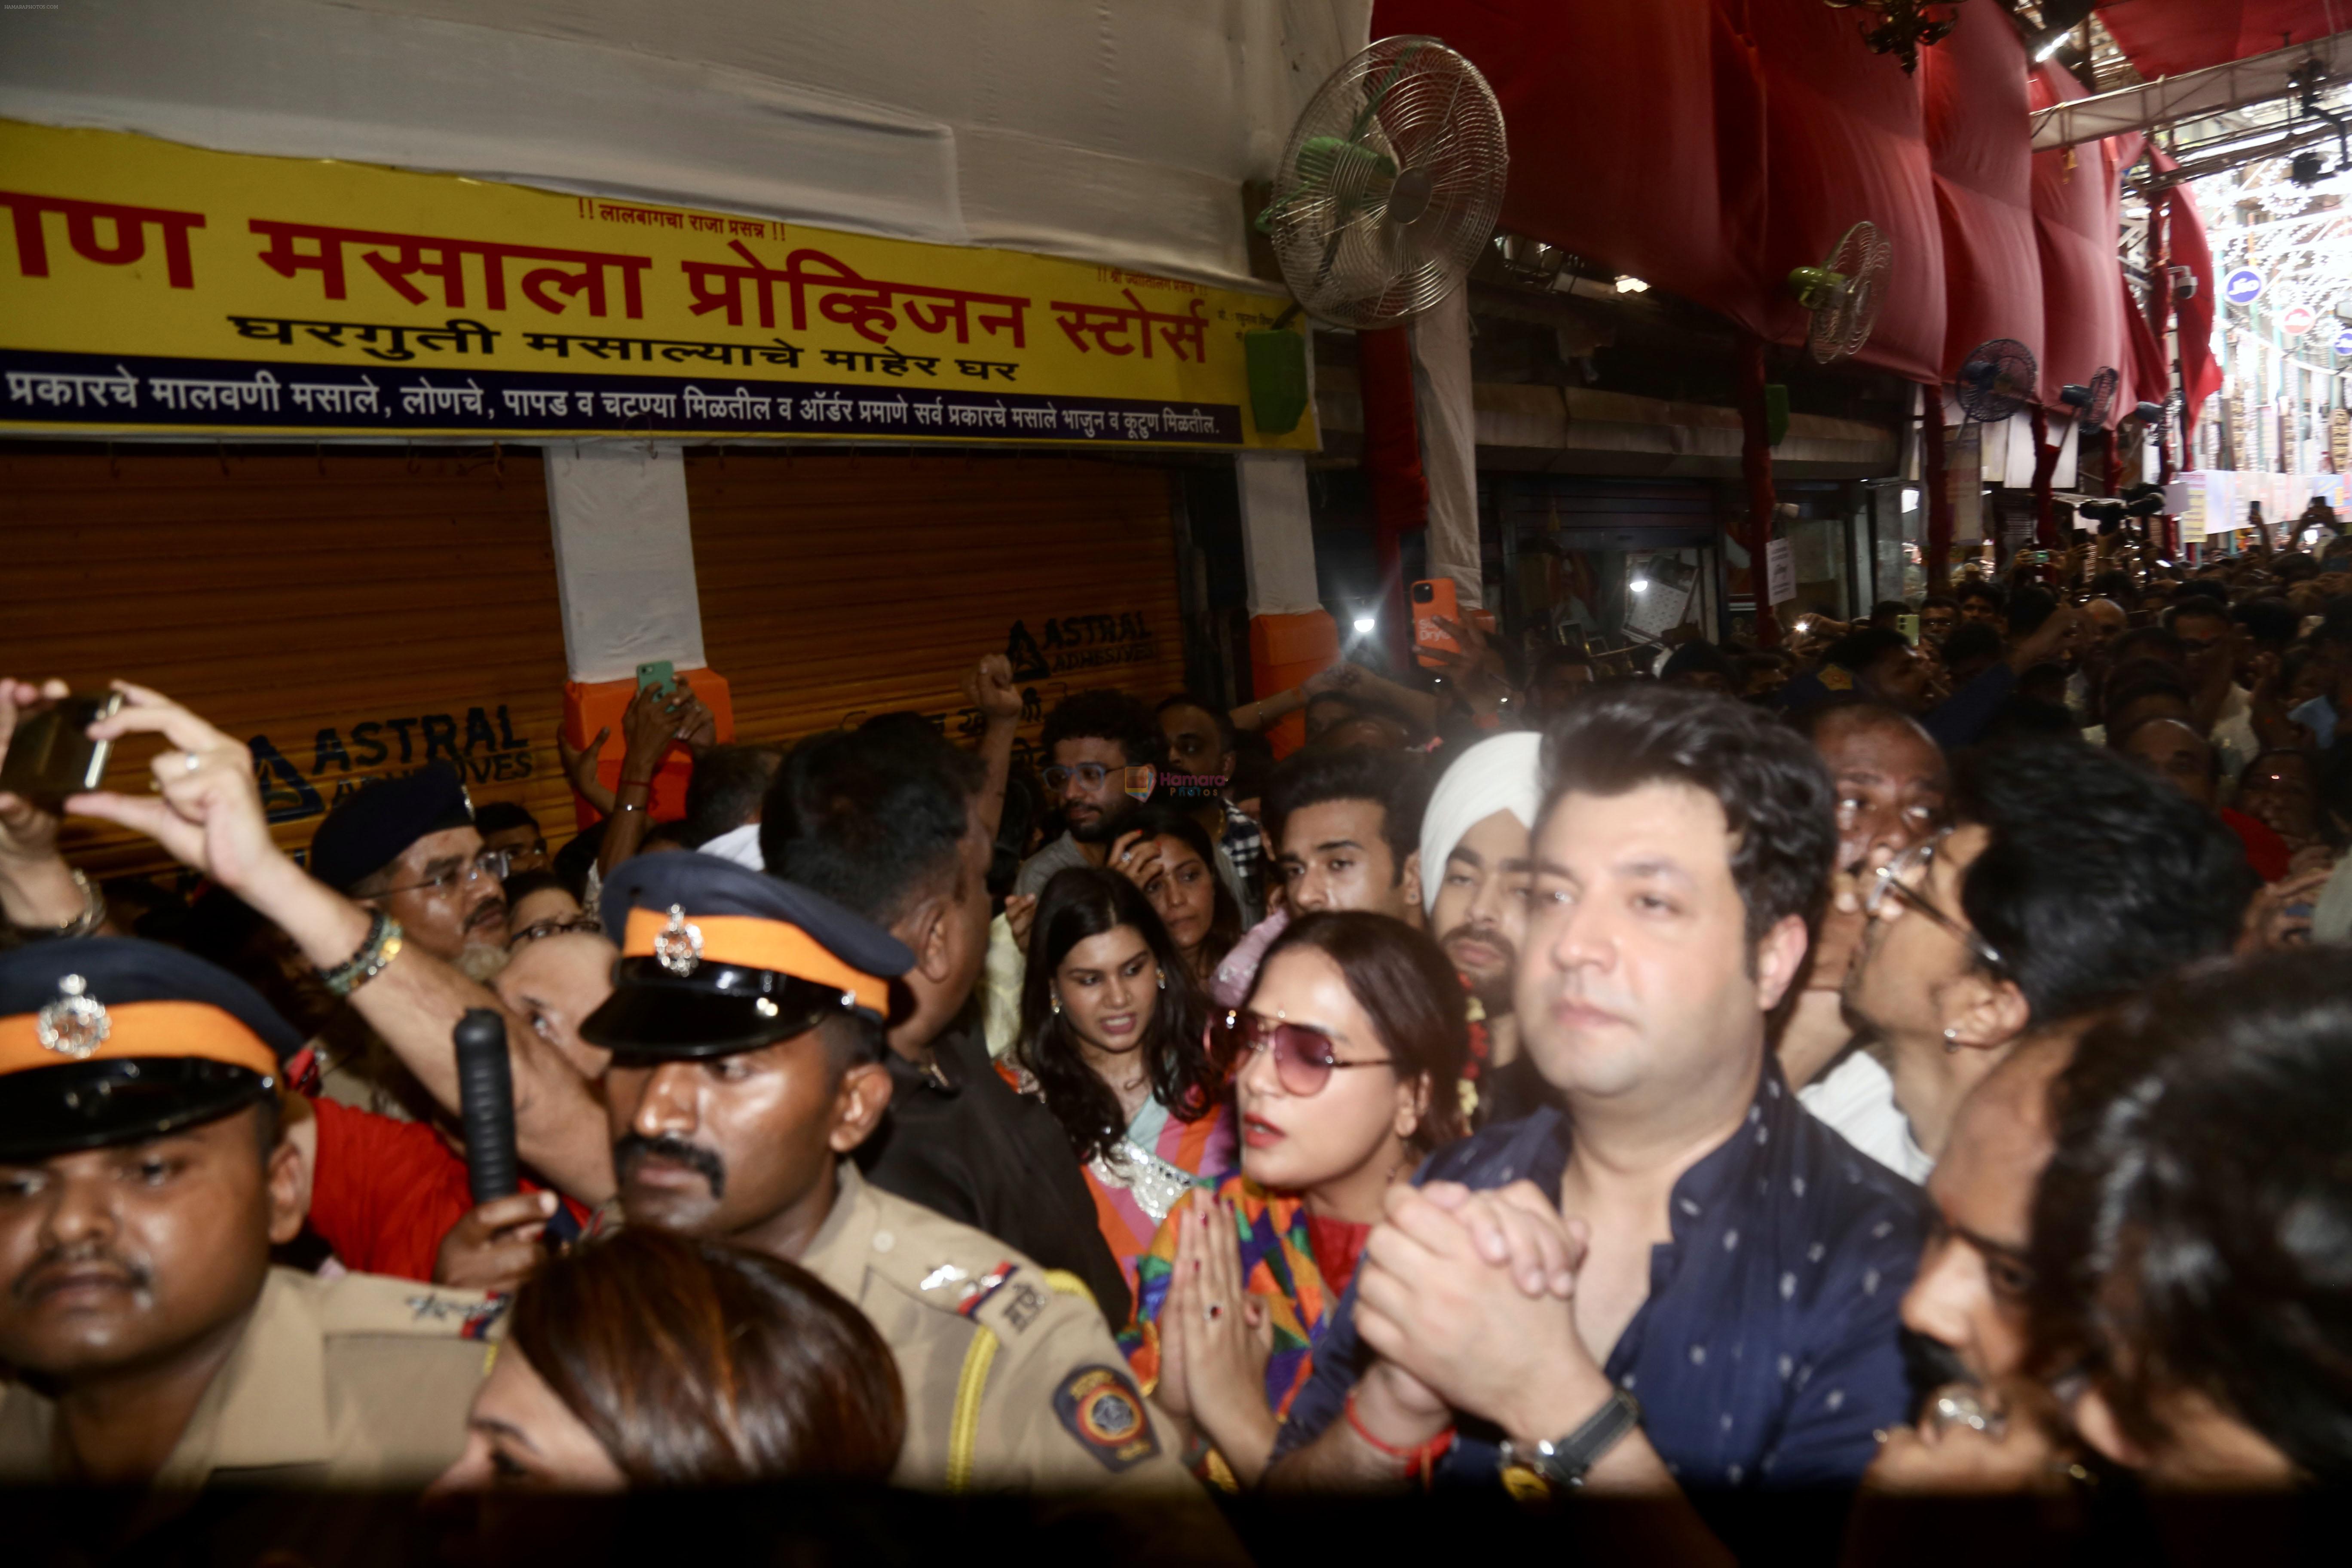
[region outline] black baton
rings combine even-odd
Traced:
[[[476,1205],[517,1193],[519,1186],[511,1079],[503,1015],[491,1008],[468,1009],[453,1032],[471,1197]]]

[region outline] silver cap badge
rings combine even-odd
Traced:
[[[703,950],[703,938],[698,927],[686,921],[682,905],[673,904],[669,909],[669,923],[654,938],[654,955],[667,971],[680,977],[689,976],[699,964]]]
[[[86,980],[79,974],[67,974],[58,981],[59,996],[44,1006],[36,1016],[36,1033],[38,1042],[46,1048],[75,1061],[84,1060],[98,1051],[110,1034],[110,1021],[104,1005],[86,994]]]

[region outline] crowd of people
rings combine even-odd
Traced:
[[[0,1478],[182,1493],[236,1483],[425,1489],[453,1500],[819,1479],[1152,1507],[1192,1552],[1228,1551],[1219,1499],[1490,1489],[1544,1510],[1638,1498],[1642,1549],[1703,1562],[1807,1546],[1743,1505],[1779,1495],[1836,1500],[1812,1556],[1900,1551],[1921,1494],[2028,1497],[2055,1535],[2142,1528],[2182,1494],[2312,1492],[2352,1481],[2352,539],[2183,573],[2112,539],[1843,625],[1790,605],[1785,648],[1682,642],[1644,676],[1602,676],[1580,647],[1507,650],[1468,625],[1427,687],[1344,664],[1259,702],[1079,690],[1047,712],[1034,773],[1013,763],[1024,697],[997,656],[966,677],[985,731],[968,751],[912,713],[774,744],[721,743],[689,691],[641,690],[624,719],[618,786],[597,782],[606,734],[563,758],[597,825],[561,845],[520,805],[473,802],[445,767],[376,781],[335,806],[298,861],[275,843],[247,747],[164,694],[127,683],[96,738],[154,737],[152,790],[0,804]],[[482,1009],[504,1023],[520,1190],[476,1200],[453,1030]],[[94,882],[58,848],[68,815],[142,833],[187,870],[191,899]],[[694,768],[682,819],[650,820],[653,775],[680,748]],[[67,688],[0,679],[0,738]],[[1277,762],[1265,732],[1297,712],[1305,743]]]

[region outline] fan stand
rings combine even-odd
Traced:
[[[1775,499],[1766,405],[1766,342],[1753,331],[1742,331],[1738,340],[1736,386],[1743,433],[1741,457],[1748,504],[1745,546],[1748,552],[1751,589],[1755,605],[1755,639],[1759,649],[1778,647],[1780,637],[1777,616],[1769,599],[1769,574],[1766,552],[1770,541]]]
[[[1942,388],[1940,384],[1922,388],[1922,475],[1927,507],[1927,593],[1945,594],[1949,586],[1949,558],[1955,524],[1954,509],[1948,481]]]
[[[2052,481],[2057,459],[2063,450],[2063,437],[2054,446],[2048,441],[2048,422],[2045,409],[2037,399],[2028,404],[2029,421],[2035,447],[2035,460],[2032,489],[2034,508],[2036,544],[2042,549],[2056,548]]]

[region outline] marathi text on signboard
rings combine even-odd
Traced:
[[[806,226],[362,166],[208,153],[130,135],[0,123],[0,166],[7,169],[0,267],[0,427],[363,435],[798,437],[1314,448],[1314,424],[1266,437],[1250,423],[1241,333],[1275,325],[1281,299],[1021,253],[872,238]]]

